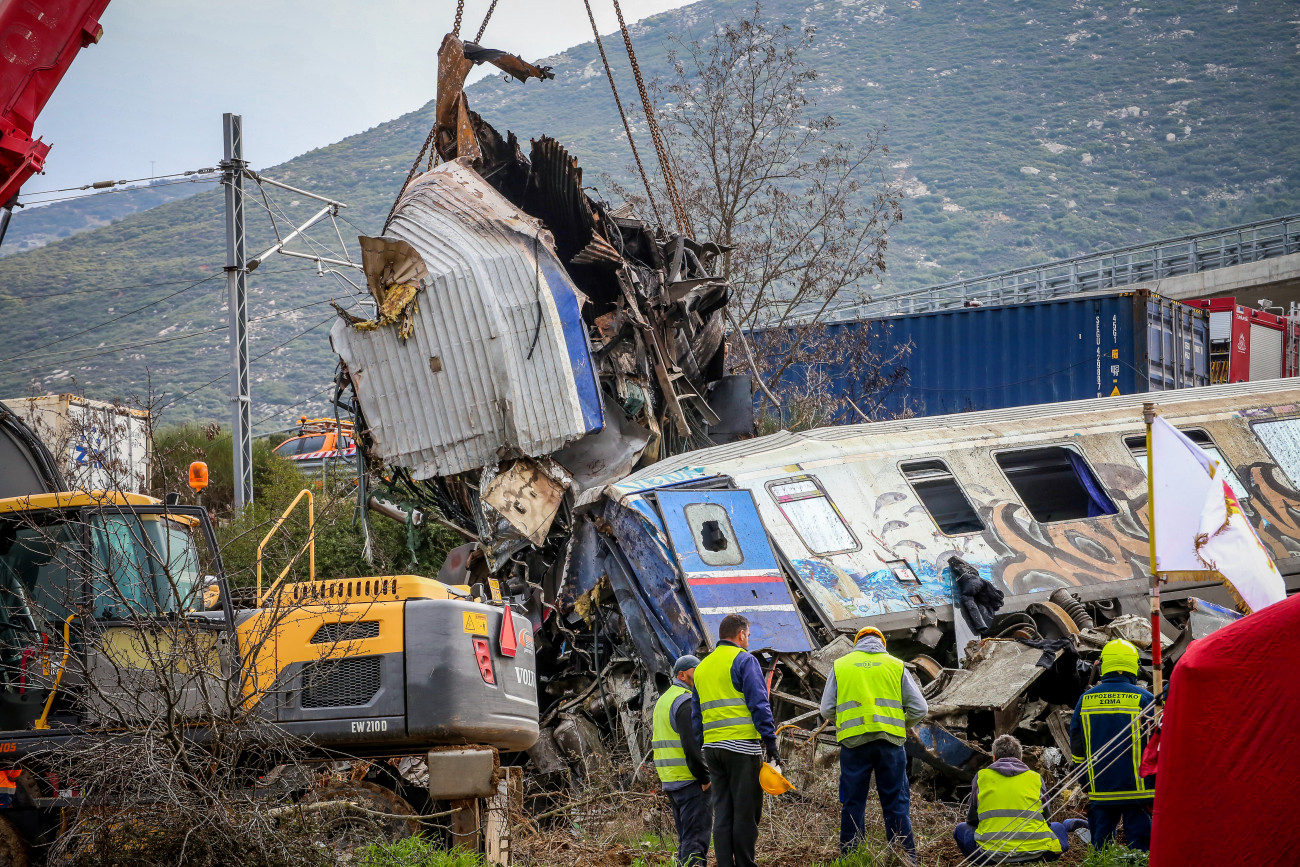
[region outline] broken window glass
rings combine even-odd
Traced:
[[[926,460],[900,464],[900,469],[942,534],[955,535],[982,531],[985,526],[944,462],[940,460]]]
[[[1227,482],[1239,500],[1245,500],[1250,495],[1240,482],[1231,465],[1225,458],[1205,431],[1193,429],[1180,431],[1217,461],[1224,470]],[[1141,470],[1146,474],[1147,466],[1146,435],[1124,437],[1124,442]]]
[[[1295,487],[1300,488],[1300,419],[1288,419],[1279,421],[1259,422],[1253,425],[1254,432],[1267,449],[1279,467]]]
[[[769,482],[766,487],[785,517],[809,551],[821,556],[858,550],[860,544],[818,481],[814,477],[806,475]]]
[[[709,566],[734,566],[743,563],[743,554],[726,510],[722,505],[709,503],[696,503],[685,506],[684,512],[696,546],[696,552],[702,561]]]
[[[996,460],[1014,489],[1035,520],[1041,523],[1114,515],[1118,511],[1082,455],[1070,447],[1054,446],[1005,452],[995,455]]]

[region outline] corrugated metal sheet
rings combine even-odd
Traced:
[[[511,447],[533,456],[548,454],[604,426],[601,401],[580,311],[581,296],[556,257],[550,237],[535,219],[521,212],[461,161],[442,164],[415,181],[402,197],[386,235],[408,241],[423,258],[431,279],[419,296],[413,336],[403,343],[391,326],[362,332],[339,320],[331,331],[332,344],[350,371],[379,458],[409,469],[415,479],[458,473],[497,462],[499,448]]]
[[[877,415],[936,415],[1204,385],[1209,383],[1207,318],[1205,312],[1145,293],[1109,292],[1037,302],[984,308],[970,308],[828,325],[831,339],[842,341],[849,332],[858,331],[880,358],[892,358],[898,349],[911,346],[906,356],[880,371],[887,377],[900,370],[906,375],[882,395],[872,391],[870,380],[877,372],[849,361],[820,365],[834,396],[847,395],[861,406],[878,405]],[[812,372],[805,364],[792,365],[784,380],[797,389]],[[840,419],[849,420],[853,411],[846,406]],[[784,346],[777,342],[776,355],[785,355]]]

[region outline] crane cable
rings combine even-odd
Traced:
[[[661,169],[670,203],[672,207],[679,231],[689,234],[694,234],[687,212],[683,205],[672,170],[670,158],[654,115],[632,43],[629,31],[626,25],[619,0],[613,0],[613,5],[617,15],[621,32],[635,80],[637,85],[647,123]]]
[[[664,223],[633,136],[629,121],[616,86],[615,81],[591,7],[590,0],[584,0],[594,36],[614,99],[638,170],[647,194],[647,200],[655,216],[656,222],[660,224]]]

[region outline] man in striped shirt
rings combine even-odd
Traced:
[[[714,816],[713,841],[718,867],[756,867],[755,852],[763,800],[758,774],[765,754],[775,763],[777,759],[775,728],[764,677],[758,660],[747,651],[750,633],[749,621],[739,614],[729,614],[720,622],[718,646],[696,668],[692,710],[694,731],[701,739],[710,781]]]

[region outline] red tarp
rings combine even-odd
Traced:
[[[1181,867],[1187,865],[1263,865],[1295,863],[1300,851],[1300,595],[1270,606],[1193,643],[1173,671],[1159,751],[1151,856],[1151,867]]]

